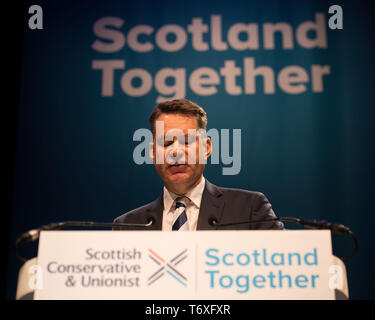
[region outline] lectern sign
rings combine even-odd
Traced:
[[[334,299],[334,292],[329,287],[329,268],[332,263],[331,238],[329,231],[289,230],[291,231],[206,231],[190,232],[132,231],[45,231],[41,233],[39,245],[38,262],[42,275],[42,286],[35,291],[35,299],[207,299]]]

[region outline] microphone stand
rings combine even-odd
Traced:
[[[306,228],[315,229],[329,229],[334,234],[340,234],[349,235],[352,239],[354,243],[354,247],[350,253],[339,259],[346,261],[354,256],[358,249],[358,240],[354,233],[347,227],[341,224],[335,224],[322,220],[302,220],[297,218],[289,217],[281,217],[277,218],[258,220],[252,220],[243,222],[229,223],[218,223],[215,218],[210,218],[209,223],[210,225],[218,227],[224,227],[240,225],[247,224],[255,224],[260,223],[281,221],[294,223],[302,226]]]
[[[18,259],[24,263],[28,260],[24,258],[25,257],[20,256],[18,250],[19,245],[30,242],[32,242],[38,239],[41,231],[55,230],[59,230],[63,228],[70,227],[131,227],[137,227],[142,228],[146,227],[146,228],[151,226],[155,223],[155,219],[152,217],[150,217],[147,223],[143,224],[121,223],[104,223],[100,222],[80,221],[68,221],[64,222],[52,223],[42,226],[37,229],[33,229],[24,233],[16,239],[15,244],[15,254]]]

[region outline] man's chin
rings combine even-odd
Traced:
[[[190,180],[190,178],[191,178],[189,174],[185,172],[179,172],[171,174],[170,174],[168,178],[171,183],[184,183]]]

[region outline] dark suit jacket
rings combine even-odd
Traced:
[[[262,193],[238,189],[224,188],[216,186],[206,180],[201,202],[197,226],[197,230],[252,230],[283,229],[283,223],[278,221],[253,224],[249,224],[221,227],[210,225],[210,219],[214,219],[219,223],[225,224],[239,222],[245,222],[251,220],[263,220],[276,218],[271,205],[267,199]],[[146,230],[160,230],[162,230],[163,202],[163,193],[155,201],[117,217],[114,221],[116,223],[146,223],[152,216],[155,220],[154,224]],[[114,230],[145,230],[145,228],[132,227],[115,227]]]

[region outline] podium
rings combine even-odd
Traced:
[[[16,299],[57,300],[196,300],[272,300],[277,299],[306,300],[317,299],[322,300],[345,299],[349,298],[345,265],[340,259],[332,255],[331,234],[329,230],[261,230],[257,231],[201,231],[191,232],[133,231],[41,231],[37,257],[26,262],[20,269]]]

